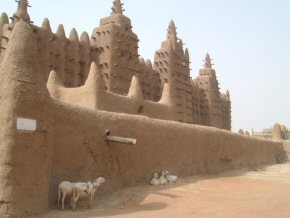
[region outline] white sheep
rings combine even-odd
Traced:
[[[62,195],[62,208],[64,211],[64,203],[66,196],[71,196],[73,193],[75,183],[74,183],[67,181],[63,181],[59,184],[58,193],[58,206],[59,208],[59,203],[61,195]],[[73,206],[73,204],[70,205]]]
[[[92,208],[93,197],[96,191],[100,186],[101,184],[105,182],[105,179],[102,177],[98,177],[93,183],[89,182],[85,183],[79,182],[74,185],[73,194],[73,210],[75,210],[76,206],[76,204],[79,198],[83,198],[89,196],[90,196],[90,207]]]
[[[159,179],[158,178],[159,182],[159,185],[166,185],[168,182],[167,178],[166,180],[166,175],[170,174],[169,173],[168,171],[164,170],[161,172],[161,175]]]
[[[151,185],[156,186],[160,185],[159,176],[156,172],[155,174],[154,172],[152,180],[150,182]]]
[[[179,183],[180,181],[178,177],[174,175],[170,175],[168,174],[167,173],[166,178],[169,184],[172,183]]]

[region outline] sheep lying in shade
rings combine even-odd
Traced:
[[[90,197],[90,208],[94,207],[93,206],[93,198],[96,191],[101,185],[101,184],[105,182],[105,179],[102,177],[98,177],[92,184],[91,182],[83,183],[81,182],[75,183],[73,193],[73,210],[77,209],[76,208],[76,204],[79,198]]]
[[[156,186],[160,185],[159,178],[159,177],[158,173],[154,173],[153,176],[152,180],[150,182],[151,185]]]
[[[169,184],[172,183],[179,183],[180,182],[179,178],[175,175],[168,175],[170,174],[166,175],[166,178]]]
[[[153,176],[152,181],[151,179],[150,184],[154,186],[165,185],[172,183],[176,183],[180,182],[179,178],[177,176],[173,175],[169,175],[169,172],[167,170],[163,170],[161,173],[160,178],[157,173],[154,173]]]
[[[161,173],[161,175],[159,179],[159,184],[162,185],[166,185],[168,182],[167,178],[166,180],[166,175],[170,172],[166,171],[163,170]]]

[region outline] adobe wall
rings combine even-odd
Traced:
[[[52,98],[57,99],[70,104],[95,110],[100,110],[119,113],[137,114],[147,116],[153,118],[157,118],[167,120],[178,120],[174,112],[174,106],[172,89],[170,84],[165,84],[162,96],[159,102],[156,102],[145,100],[143,96],[139,79],[135,76],[133,76],[129,92],[127,96],[119,95],[105,90],[105,86],[102,74],[95,63],[92,63],[88,78],[84,86],[77,88],[65,88],[56,72],[52,71],[50,74],[47,85],[49,91]]]
[[[163,168],[180,176],[185,176],[199,174],[215,173],[233,169],[253,167],[264,164],[273,164],[280,160],[285,160],[286,158],[282,143],[266,140],[262,140],[240,135],[214,128],[178,123],[179,122],[157,120],[139,116],[98,111],[95,112],[67,105],[59,102],[55,105],[54,126],[54,153],[51,188],[50,195],[52,204],[55,200],[57,184],[63,180],[70,180],[74,181],[91,179],[101,175],[107,179],[107,183],[101,188],[105,192],[110,192],[117,189],[139,184],[147,184],[154,172],[160,172]],[[116,143],[107,143],[104,134],[107,129],[111,130],[111,135],[134,138],[138,139],[136,145],[127,145]]]
[[[0,218],[13,217],[19,217],[18,214],[26,215],[32,212],[40,212],[47,209],[48,203],[48,198],[47,194],[49,190],[52,163],[53,145],[51,130],[53,122],[52,118],[54,109],[51,104],[50,97],[41,76],[38,72],[37,61],[37,49],[30,26],[23,22],[19,22],[15,28],[11,36],[13,43],[9,43],[0,70],[0,152]],[[18,124],[19,118],[24,118],[34,120],[37,127],[36,131],[27,131]]]

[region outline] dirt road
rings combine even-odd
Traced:
[[[181,183],[172,185],[165,187],[154,187],[146,186],[133,188],[121,191],[105,199],[97,199],[94,210],[86,209],[81,209],[76,212],[55,210],[52,210],[48,213],[36,218],[95,218],[99,217],[130,218],[146,218],[150,217],[167,218],[229,218],[290,218],[290,163],[287,163],[258,169],[231,172],[214,176],[203,176],[187,178],[183,178]]]

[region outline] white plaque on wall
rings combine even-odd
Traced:
[[[37,121],[32,119],[24,118],[17,118],[17,130],[30,131],[36,131],[37,125]]]

